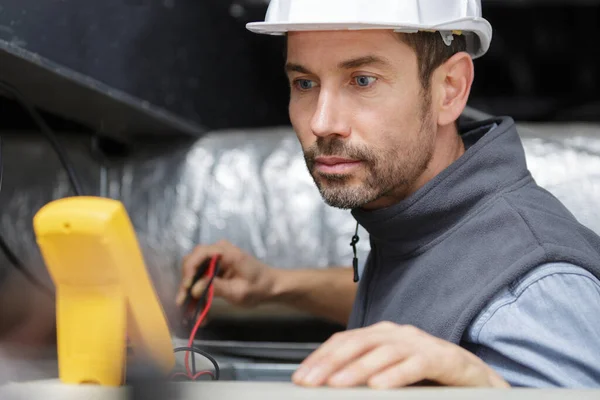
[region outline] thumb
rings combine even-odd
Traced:
[[[208,283],[209,279],[208,277],[204,277],[196,282],[193,287],[192,286],[191,293],[192,297],[198,299],[202,294],[205,290]]]

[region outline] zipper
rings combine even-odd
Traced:
[[[374,245],[372,240],[370,240],[371,249],[371,253],[364,270],[363,277],[365,288],[363,299],[361,322],[360,327],[364,327],[371,306],[372,300],[371,291],[375,281],[376,275],[378,269],[377,267],[379,258],[378,249]]]

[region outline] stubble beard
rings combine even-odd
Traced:
[[[314,145],[304,151],[304,156],[307,167],[325,203],[333,207],[343,209],[353,209],[362,207],[383,197],[392,195],[400,200],[406,196],[408,191],[427,168],[433,155],[435,128],[429,113],[429,102],[425,99],[422,106],[419,131],[415,141],[406,149],[390,147],[386,148],[371,148],[351,146],[343,139],[335,136],[327,138],[319,138]],[[316,158],[321,156],[334,156],[362,161],[361,170],[362,179],[350,174],[328,174],[319,172],[315,170]]]

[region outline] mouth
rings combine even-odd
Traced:
[[[319,157],[315,159],[315,169],[319,172],[325,174],[347,174],[356,168],[361,165],[362,161],[332,156],[326,157]]]

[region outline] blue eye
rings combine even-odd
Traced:
[[[306,79],[299,79],[295,81],[296,86],[301,90],[309,90],[313,88],[315,83],[313,81]]]
[[[375,81],[376,79],[375,77],[365,76],[357,76],[359,77],[355,77],[354,79],[357,85],[361,87],[367,87]]]

